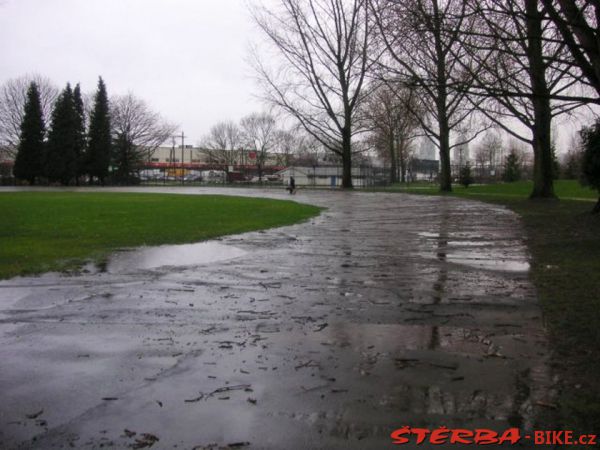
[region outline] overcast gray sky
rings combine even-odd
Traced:
[[[254,40],[256,33],[243,0],[0,0],[0,82],[29,73],[38,73],[51,79],[62,88],[68,80],[73,84],[80,82],[84,92],[94,92],[99,74],[104,78],[110,94],[123,94],[130,91],[145,100],[168,120],[179,125],[195,145],[215,122],[228,119],[237,120],[247,113],[261,109],[261,104],[252,97],[255,86],[251,78],[252,73],[245,61],[249,41]]]

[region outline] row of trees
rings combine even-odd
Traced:
[[[275,116],[267,112],[250,113],[237,123],[230,120],[218,122],[212,126],[207,134],[202,140],[202,151],[206,153],[210,163],[221,165],[225,168],[239,164],[249,164],[256,165],[259,178],[262,177],[268,157],[275,158],[278,166],[289,166],[294,164],[307,165],[317,165],[320,160],[326,159],[326,155],[323,151],[320,143],[297,127],[288,129],[282,126]]]
[[[89,145],[86,146],[86,127],[83,101],[79,83],[72,89],[69,83],[55,101],[51,116],[50,128],[47,134],[41,99],[40,90],[35,82],[31,82],[27,92],[13,172],[16,178],[26,180],[32,185],[38,180],[44,178],[51,182],[67,185],[74,181],[77,185],[85,174],[96,175],[102,180],[106,177],[108,169],[108,158],[110,146],[110,123],[108,117],[108,106],[105,87],[101,79],[100,81],[89,131]]]
[[[13,172],[16,178],[26,181],[33,185],[37,182],[59,183],[64,185],[79,184],[83,181],[105,183],[108,177],[118,183],[127,183],[131,181],[139,163],[144,160],[161,144],[173,134],[175,127],[166,122],[143,101],[130,94],[109,99],[104,81],[100,77],[96,91],[88,108],[78,83],[73,90],[69,83],[60,94],[46,79],[37,76],[29,78],[25,95],[22,91],[26,77],[11,81],[4,85],[0,94],[0,138],[4,139],[6,151],[14,156],[15,162]],[[49,128],[45,126],[49,117]]]
[[[600,49],[597,22],[600,12],[597,2],[578,0],[379,0],[278,0],[278,7],[255,6],[252,14],[275,52],[284,59],[279,67],[256,56],[254,66],[261,81],[265,99],[292,117],[322,145],[342,158],[344,168],[343,187],[352,187],[350,171],[354,144],[373,128],[373,117],[378,115],[377,109],[364,107],[375,96],[391,95],[393,108],[382,107],[387,119],[374,121],[378,127],[388,129],[379,133],[392,151],[398,152],[398,142],[420,133],[427,135],[438,147],[441,165],[440,189],[451,191],[450,150],[471,141],[491,125],[501,128],[530,147],[534,156],[534,186],[532,197],[553,197],[551,132],[553,119],[573,112],[585,104],[600,104]],[[399,110],[408,125],[405,130],[397,119]],[[385,122],[396,123],[393,133]]]
[[[251,162],[257,166],[259,179],[261,180],[268,153],[281,142],[283,132],[278,128],[275,117],[267,112],[251,114],[241,119],[239,125],[232,121],[224,121],[213,125],[203,140],[203,145],[208,151],[208,156],[211,163],[220,164],[227,168],[240,162],[249,163],[245,159],[251,150],[254,154]]]

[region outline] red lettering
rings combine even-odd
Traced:
[[[573,432],[571,431],[565,431],[564,434],[564,444],[569,445],[573,445]]]
[[[521,438],[520,432],[518,428],[511,428],[507,430],[500,436],[499,441],[500,446],[506,442],[508,442],[513,445],[517,444],[520,440]]]
[[[562,437],[564,433],[563,431],[552,431],[550,440],[548,443],[552,445],[557,445],[555,444],[564,445],[564,441]]]
[[[406,426],[403,426],[405,427],[393,431],[391,434],[391,439],[392,437],[393,444],[399,445],[404,444],[409,442],[408,438],[404,437],[405,434],[410,434],[410,427]]]
[[[445,444],[450,434],[450,432],[446,427],[442,427],[438,429],[432,431],[429,441],[429,442],[434,445],[438,445]]]
[[[450,429],[444,426],[433,430],[425,428],[412,428],[407,426],[394,430],[390,435],[394,445],[408,444],[411,440],[411,436],[415,436],[415,444],[420,445],[427,441],[433,445],[442,445],[446,443],[464,445],[502,445],[507,443],[511,445],[518,444],[522,438],[519,428],[509,428],[501,433],[488,429],[478,429],[474,430],[462,429]],[[556,446],[571,445],[582,445],[593,446],[597,445],[597,434],[583,435],[575,439],[573,430],[564,430],[562,431],[533,431],[532,436],[527,435],[527,439],[533,438],[534,445],[552,445]]]
[[[412,428],[411,430],[413,434],[417,436],[416,443],[417,444],[422,444],[430,433],[430,429]]]
[[[596,440],[596,436],[594,435],[581,435],[579,438],[579,444],[588,446],[597,445]],[[577,441],[574,443],[577,444]]]
[[[473,440],[474,432],[470,430],[462,429],[453,429],[452,432],[450,442],[452,444],[472,444]]]
[[[498,435],[495,431],[487,429],[478,429],[475,433],[475,444],[479,445],[483,445],[498,444]]]
[[[537,445],[541,445],[545,443],[546,442],[543,431],[535,431],[534,434],[534,444]]]

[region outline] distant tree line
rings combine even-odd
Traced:
[[[245,164],[255,165],[259,179],[263,177],[264,169],[268,159],[275,162],[277,166],[303,165],[314,166],[328,159],[328,155],[321,144],[311,136],[298,127],[286,128],[280,123],[274,115],[268,112],[255,112],[242,117],[238,123],[231,120],[222,121],[215,123],[201,141],[202,151],[207,157],[209,163],[222,165],[227,172],[228,167],[239,164]]]
[[[60,93],[56,93],[49,82],[39,76],[31,77],[24,96],[20,92],[24,87],[23,78],[7,83],[0,94],[0,135],[6,143],[7,151],[14,156],[13,174],[17,180],[31,184],[54,184],[69,185],[114,183],[119,184],[130,184],[136,180],[135,175],[139,165],[161,144],[173,134],[175,128],[163,120],[159,114],[152,112],[145,102],[130,94],[109,99],[104,81],[100,78],[88,112],[78,83],[73,89],[69,83]]]

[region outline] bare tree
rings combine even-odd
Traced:
[[[551,141],[552,120],[560,115],[569,114],[582,105],[583,97],[575,92],[579,84],[565,46],[555,28],[547,19],[536,0],[471,0],[467,2],[471,13],[478,18],[477,29],[462,36],[466,51],[477,64],[463,67],[470,72],[476,81],[471,87],[471,91],[479,98],[488,98],[477,104],[479,110],[509,134],[531,146],[534,154],[534,187],[531,197],[554,197],[553,187]],[[513,118],[525,127],[514,127]]]
[[[324,159],[325,155],[330,154],[323,146],[322,144],[311,135],[305,132],[300,134],[300,132],[295,135],[296,145],[297,145],[293,161],[293,163],[302,166],[309,166],[316,167]]]
[[[392,0],[370,0],[371,6],[382,42],[387,50],[387,55],[382,61],[383,68],[381,75],[384,80],[391,80],[394,84],[401,83],[417,90],[425,109],[425,114],[415,114],[424,130],[439,149],[441,166],[440,187],[441,191],[451,191],[451,178],[450,151],[452,147],[465,144],[476,137],[480,130],[469,125],[474,108],[466,99],[472,79],[462,67],[459,60],[466,60],[468,55],[461,49],[459,30],[467,29],[472,26],[473,20],[467,16],[463,0],[408,0],[404,1]],[[460,135],[468,136],[466,140],[459,139],[452,142],[450,134],[458,130]]]
[[[243,139],[242,132],[237,124],[231,121],[218,122],[210,128],[208,135],[204,138],[203,142],[209,162],[215,164],[221,164],[227,172],[230,166],[237,164],[241,158],[240,148],[243,144]]]
[[[592,100],[600,104],[600,3],[596,0],[541,0],[550,18],[556,26],[575,63],[581,69],[582,79],[596,91],[596,98]]]
[[[583,157],[583,146],[581,140],[581,136],[578,134],[573,134],[570,138],[568,149],[566,153],[563,157],[562,165],[563,171],[563,175],[565,179],[581,179],[581,173]]]
[[[33,81],[38,88],[40,95],[43,117],[45,122],[49,121],[56,100],[59,94],[59,89],[47,78],[36,74],[32,75],[28,75],[6,81],[0,89],[0,146],[4,146],[9,157],[15,157],[20,134],[20,128],[24,114],[24,107],[27,96],[27,90]]]
[[[390,182],[394,183],[399,180],[405,183],[409,160],[412,140],[416,137],[419,124],[417,117],[418,111],[422,111],[422,106],[418,105],[417,91],[400,85],[393,90],[386,84],[382,84],[370,96],[363,109],[363,115],[371,134],[371,139],[378,153],[390,162]]]
[[[274,117],[267,113],[254,113],[244,117],[241,121],[241,128],[246,146],[256,152],[256,163],[258,170],[259,180],[262,180],[263,170],[267,159],[268,153],[275,147],[277,140],[277,135],[276,122]]]
[[[497,170],[502,161],[502,156],[503,152],[502,145],[502,140],[500,135],[492,131],[488,131],[482,138],[475,149],[475,160],[476,168],[480,177],[489,176],[498,176]]]
[[[116,167],[115,179],[119,182],[130,182],[133,174],[140,163],[148,159],[156,149],[175,133],[176,126],[168,123],[157,113],[151,110],[149,106],[142,100],[130,93],[123,96],[112,97],[110,103],[112,132],[114,141],[113,163]]]
[[[252,12],[256,22],[283,61],[277,70],[273,70],[257,57],[253,63],[264,91],[266,100],[296,119],[304,129],[326,148],[341,158],[343,166],[342,187],[351,189],[352,144],[354,135],[362,131],[355,120],[358,108],[365,96],[366,75],[373,63],[373,56],[370,52],[373,36],[367,0],[278,0],[276,7],[255,7]]]
[[[284,129],[276,131],[276,151],[277,165],[282,166],[290,166],[292,163],[296,154],[297,154],[302,143],[303,136],[297,132],[299,130],[291,129],[288,130]]]

